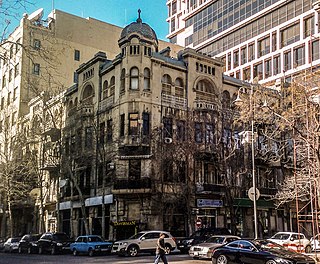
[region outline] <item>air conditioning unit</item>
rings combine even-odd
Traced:
[[[164,141],[167,145],[168,144],[172,143],[172,138],[166,137],[165,139],[164,137]]]

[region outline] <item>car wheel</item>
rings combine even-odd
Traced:
[[[311,253],[311,246],[309,245],[305,247],[305,253]]]
[[[172,248],[170,244],[165,244],[165,252],[166,254],[170,254],[172,250]]]
[[[32,248],[30,247],[27,248],[27,253],[30,254],[32,253]]]
[[[220,255],[217,259],[216,263],[219,264],[227,264],[228,262],[228,260],[226,256],[224,255]]]
[[[21,247],[18,247],[18,253],[20,254],[24,253],[23,252]]]
[[[50,250],[51,255],[55,255],[56,254],[56,250],[55,246],[52,246],[51,251]]]
[[[130,245],[127,251],[128,255],[132,257],[133,257],[137,256],[138,252],[138,247],[134,245],[131,246]]]
[[[75,249],[73,249],[73,256],[77,256],[78,254],[77,250]]]
[[[91,258],[94,254],[94,253],[93,249],[90,248],[88,252],[88,254]]]
[[[265,263],[268,264],[275,264],[277,263],[273,260],[269,260]]]

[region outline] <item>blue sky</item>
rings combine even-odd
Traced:
[[[150,25],[155,31],[159,39],[166,40],[166,36],[168,33],[168,23],[166,22],[167,14],[166,0],[30,0],[35,3],[27,5],[27,10],[19,9],[19,20],[25,12],[29,14],[40,8],[44,8],[44,20],[52,9],[52,6],[57,9],[82,17],[90,17],[123,27],[137,19],[138,13],[137,11],[140,7],[142,21]],[[18,19],[11,19],[11,28],[13,29],[18,25],[19,21]]]

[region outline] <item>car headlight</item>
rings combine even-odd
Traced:
[[[128,243],[127,242],[123,242],[119,245],[126,246],[127,246]]]
[[[60,243],[57,243],[57,246],[62,246],[64,244]]]
[[[96,245],[95,248],[98,249],[100,248],[100,245]]]
[[[292,261],[281,258],[278,258],[274,259],[276,263],[283,264],[293,264],[293,262]]]

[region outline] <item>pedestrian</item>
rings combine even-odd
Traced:
[[[158,264],[161,258],[164,264],[168,264],[168,262],[166,257],[165,240],[164,242],[165,235],[164,233],[160,233],[160,236],[158,240],[157,239],[156,255],[154,264]]]

